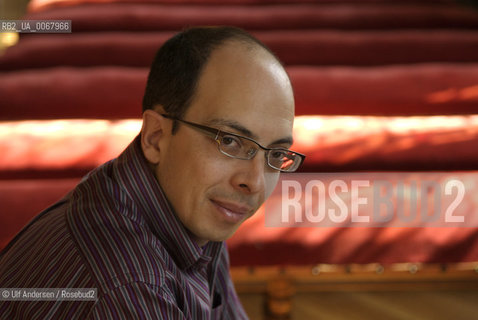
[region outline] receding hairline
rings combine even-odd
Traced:
[[[260,51],[266,53],[270,57],[278,64],[285,69],[282,63],[268,47],[265,47],[261,42],[256,42],[254,38],[238,37],[226,39],[220,44],[212,50],[204,66],[205,67],[210,61],[212,56],[220,50],[230,46],[238,45],[242,48],[249,52]]]
[[[290,84],[290,78],[284,66],[278,58],[274,54],[270,49],[266,47],[261,43],[254,40],[254,38],[242,37],[228,38],[214,48],[210,53],[206,61],[203,65],[198,75],[198,77],[194,87],[190,102],[188,106],[185,111],[186,113],[190,106],[193,102],[197,95],[199,86],[204,75],[205,71],[211,62],[214,55],[219,51],[228,47],[238,45],[242,49],[249,53],[258,52],[262,52],[266,54],[273,61],[284,70],[284,72],[289,80]]]
[[[197,66],[196,72],[192,71],[190,81],[185,78],[188,72],[174,64],[174,68],[178,69],[180,76],[176,78],[171,74],[173,82],[164,83],[160,87],[170,89],[168,94],[163,90],[155,91],[150,84],[161,84],[164,80],[161,75],[168,75],[168,69],[164,65],[165,59],[157,60],[164,47],[160,48],[152,64],[143,101],[143,111],[150,108],[158,112],[161,107],[168,113],[181,119],[197,99],[206,69],[210,67],[215,55],[224,48],[236,47],[242,54],[238,55],[238,59],[250,59],[252,63],[256,57],[261,57],[283,70],[293,91],[290,78],[285,67],[274,53],[268,46],[251,34],[242,29],[224,26],[218,27],[199,27],[187,28],[169,40],[163,46],[172,41],[162,58],[167,57],[166,52],[183,49],[185,54],[186,62],[179,63],[185,66],[191,63],[193,68]],[[164,69],[152,69],[157,63]],[[177,123],[173,123],[173,132],[177,131]],[[209,29],[211,34],[205,38],[209,31],[204,32],[204,29]],[[183,93],[175,96],[185,98],[174,98],[172,94]],[[229,57],[226,53],[221,59]],[[158,70],[162,70],[164,74],[158,73]],[[196,41],[202,37],[203,41]],[[175,59],[171,55],[169,59]],[[152,78],[151,74],[157,76]]]

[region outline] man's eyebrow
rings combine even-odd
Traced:
[[[286,144],[290,146],[293,144],[293,138],[290,136],[283,138],[277,140],[272,143],[271,144],[271,145]]]
[[[257,140],[258,138],[257,136],[248,129],[243,126],[235,121],[217,118],[216,119],[212,119],[208,121],[207,122],[208,125],[215,125],[226,126],[236,130],[242,134],[243,135],[251,138]],[[293,144],[293,140],[292,136],[287,136],[289,137],[282,138],[275,141],[270,144],[271,145],[287,144],[289,146]]]
[[[239,132],[243,135],[249,137],[253,139],[257,139],[258,137],[248,129],[243,126],[237,122],[235,121],[217,118],[216,119],[212,119],[208,121],[207,120],[207,124],[225,126],[229,127]]]

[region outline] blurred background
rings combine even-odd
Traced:
[[[26,12],[26,10],[29,0],[2,0],[0,3],[0,7],[1,19],[18,19],[22,17]]]

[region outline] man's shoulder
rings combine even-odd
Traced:
[[[98,301],[92,305],[88,302],[75,301],[61,302],[59,307],[45,302],[29,302],[29,306],[36,309],[39,314],[54,314],[55,318],[71,317],[70,310],[76,309],[74,319],[86,318],[94,313],[112,308],[110,304],[131,297],[148,301],[147,297],[161,296],[168,297],[173,296],[164,284],[166,276],[161,265],[161,257],[155,256],[154,266],[150,271],[147,258],[142,260],[133,254],[129,254],[121,250],[130,250],[135,239],[126,239],[127,244],[116,246],[120,251],[114,254],[109,251],[115,249],[114,241],[101,244],[87,244],[86,250],[81,243],[84,239],[77,238],[71,231],[72,225],[67,222],[66,216],[70,205],[67,201],[57,204],[37,217],[34,223],[30,224],[3,254],[0,260],[0,287],[9,288],[97,288]],[[24,308],[24,304],[6,301],[3,306],[6,310],[4,316],[13,319],[31,318],[28,308]],[[143,248],[144,253],[151,249]],[[115,237],[111,231],[109,236]]]
[[[65,217],[66,202],[61,201],[40,214],[16,236],[9,245],[5,248],[0,257],[0,287],[69,287],[73,285],[81,287],[93,284],[83,260],[67,227]]]
[[[164,258],[157,249],[160,245],[134,202],[123,188],[115,183],[110,181],[103,175],[93,175],[79,185],[72,194],[72,198],[66,212],[67,226],[78,249],[83,256],[92,273],[98,280],[100,285],[106,290],[122,286],[128,283],[139,281],[154,286],[161,286],[165,275],[162,266]]]
[[[98,170],[91,173],[62,200],[41,213],[19,233],[16,237],[5,249],[0,257],[0,270],[16,270],[14,274],[20,277],[19,269],[24,270],[23,274],[30,274],[28,282],[34,287],[39,287],[35,273],[54,274],[58,282],[54,286],[61,286],[73,272],[82,273],[84,278],[89,278],[94,285],[106,291],[136,281],[147,283],[152,286],[162,286],[165,277],[163,265],[166,258],[164,250],[160,250],[157,238],[153,235],[125,191],[111,179],[108,174]],[[26,284],[12,275],[12,285]],[[65,279],[60,280],[60,274],[66,274]],[[0,276],[1,283],[7,280]],[[3,275],[9,274],[2,271]]]

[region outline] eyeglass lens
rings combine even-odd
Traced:
[[[224,153],[229,156],[241,159],[251,159],[257,152],[259,148],[255,143],[247,139],[231,135],[223,134],[218,137],[219,149]],[[288,171],[295,170],[300,159],[297,155],[287,150],[277,149],[271,149],[266,152],[268,164],[274,168],[279,170]]]

